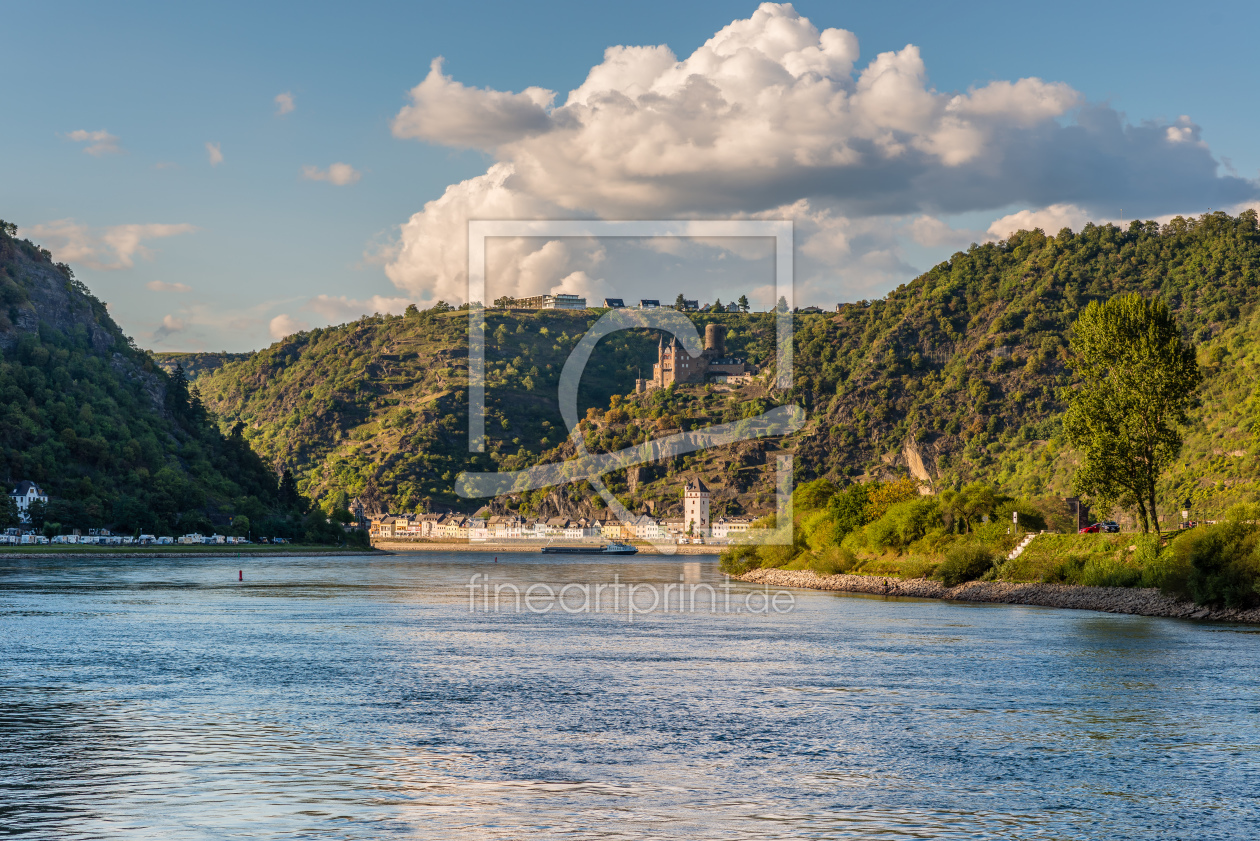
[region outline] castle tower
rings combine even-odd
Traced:
[[[725,341],[727,328],[720,324],[707,324],[705,331],[705,356],[712,358],[717,358],[726,356]]]
[[[684,491],[684,524],[687,531],[696,536],[708,536],[710,527],[710,492],[698,477],[687,482]]]

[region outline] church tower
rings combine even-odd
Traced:
[[[687,482],[684,491],[684,526],[689,533],[695,536],[708,536],[710,527],[710,494],[708,489],[698,477]]]

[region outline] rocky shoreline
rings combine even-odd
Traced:
[[[970,582],[950,588],[936,581],[842,574],[821,577],[814,572],[761,568],[737,577],[741,581],[776,586],[894,596],[988,603],[1016,604],[1152,616],[1203,620],[1260,623],[1260,608],[1246,609],[1210,608],[1168,597],[1156,589],[1097,587],[1038,583],[992,582]]]

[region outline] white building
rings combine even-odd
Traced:
[[[48,496],[35,483],[28,481],[23,481],[18,483],[16,487],[10,490],[9,497],[14,500],[18,510],[20,522],[25,523],[30,523],[29,506],[35,502],[48,503]]]
[[[684,531],[694,536],[708,536],[710,527],[710,492],[698,477],[686,483],[684,491]]]
[[[751,526],[751,519],[744,517],[737,517],[733,518],[720,518],[711,524],[711,535],[716,539],[727,539],[747,532]]]
[[[665,538],[666,534],[660,523],[655,519],[645,514],[640,516],[633,524],[635,538],[641,540],[661,540]]]

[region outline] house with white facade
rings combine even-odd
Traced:
[[[734,536],[747,532],[751,526],[751,519],[746,517],[735,517],[729,518],[723,517],[711,523],[711,535],[717,539],[729,539]]]
[[[38,502],[46,505],[48,501],[47,494],[32,481],[22,481],[10,490],[8,495],[17,505],[20,523],[30,523],[29,508],[33,503]]]

